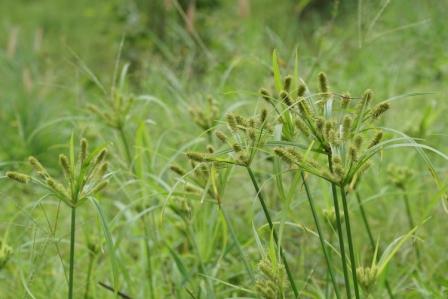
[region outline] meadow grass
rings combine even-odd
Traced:
[[[188,1],[157,1],[149,5],[144,1],[78,1],[69,5],[62,1],[47,0],[38,2],[8,1],[0,2],[0,91],[0,192],[3,202],[0,219],[0,298],[445,298],[447,294],[446,219],[446,125],[447,29],[444,13],[448,7],[443,1],[330,1],[325,6],[313,1],[253,1],[201,0],[193,10]]]

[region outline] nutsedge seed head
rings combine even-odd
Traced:
[[[80,142],[81,151],[80,154],[81,163],[82,163],[86,160],[87,156],[88,144],[86,139],[84,138],[82,138]]]
[[[207,151],[210,153],[214,153],[215,151],[215,150],[213,146],[209,144],[208,146],[207,144]]]
[[[350,95],[348,94],[344,94],[343,96],[342,94],[341,103],[341,107],[342,109],[346,109],[350,103],[351,99]]]
[[[342,126],[342,137],[343,139],[347,139],[349,137],[352,123],[352,119],[349,115],[345,115],[347,116],[344,116]]]
[[[349,150],[349,154],[350,160],[354,162],[357,161],[358,157],[358,150],[355,146],[351,145],[353,146],[350,146]]]
[[[107,154],[107,149],[102,149],[97,156],[95,160],[95,165],[97,165],[101,163],[105,158]]]
[[[300,84],[298,88],[298,95],[299,97],[303,97],[306,91],[306,89],[305,85],[301,84]]]
[[[372,90],[369,89],[365,91],[362,99],[362,103],[366,108],[369,105],[372,98],[373,93]]]
[[[287,91],[283,90],[282,92],[281,90],[280,97],[284,103],[284,104],[288,106],[288,107],[293,105],[292,101]]]
[[[284,90],[289,92],[291,86],[292,78],[289,74],[288,76],[286,76],[284,80],[284,84],[283,86]]]
[[[101,191],[108,186],[109,182],[110,181],[104,180],[106,181],[102,181],[95,186],[90,192],[91,194],[95,194]]]
[[[171,165],[169,169],[175,173],[180,176],[184,176],[186,173],[184,169],[177,165]]]
[[[232,145],[233,150],[236,152],[240,152],[242,149],[240,145],[241,144],[235,143]]]
[[[204,153],[196,152],[187,152],[186,155],[190,160],[198,162],[204,162],[206,159],[206,155]]]
[[[272,99],[270,94],[266,89],[262,88],[261,90],[260,88],[260,93],[263,99],[269,103],[272,103]]]
[[[328,91],[328,82],[327,77],[325,73],[322,72],[318,74],[319,80],[320,89],[322,93],[327,93]]]
[[[387,102],[382,102],[373,108],[372,113],[372,118],[375,119],[379,118],[382,114],[388,110],[389,110],[390,106],[391,105]]]
[[[308,137],[309,135],[309,130],[307,126],[300,118],[296,118],[295,123],[296,127],[300,130],[305,137]]]
[[[374,286],[377,280],[378,276],[378,267],[374,265],[375,266],[369,267],[359,267],[356,269],[356,273],[359,281],[359,283],[366,292],[370,292]]]
[[[354,146],[357,147],[355,148],[359,150],[361,148],[363,141],[363,139],[361,135],[357,135],[356,137],[355,135],[354,142]]]
[[[234,114],[227,114],[226,117],[227,122],[231,130],[235,132],[238,130],[238,124]]]
[[[260,123],[262,124],[266,121],[268,112],[267,109],[262,109],[260,115]]]
[[[381,131],[377,132],[373,139],[371,141],[368,147],[369,148],[371,148],[375,146],[380,142],[383,137],[383,133],[384,132]]]
[[[20,183],[26,184],[29,182],[30,178],[30,176],[17,172],[8,171],[7,173],[6,171],[6,176],[10,179],[14,180]]]
[[[68,176],[71,174],[70,169],[70,167],[68,159],[65,155],[61,154],[59,156],[59,163],[65,174]]]
[[[216,130],[215,135],[221,142],[226,143],[227,139],[227,136],[221,131],[217,131]]]
[[[45,173],[48,171],[43,166],[35,157],[31,156],[28,159],[28,160],[30,164],[34,169],[36,172],[40,172]]]

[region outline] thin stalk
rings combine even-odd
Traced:
[[[278,237],[275,229],[272,222],[269,211],[262,195],[259,187],[252,170],[248,165],[246,168],[250,177],[258,198],[262,207],[265,216],[272,232],[273,236],[275,242],[279,248],[280,253],[282,260],[284,264],[288,279],[294,294],[295,298],[299,298],[299,294],[293,278],[283,250],[281,246],[278,241]]]
[[[340,298],[339,292],[337,286],[331,265],[330,260],[325,244],[324,239],[321,228],[315,208],[313,199],[304,175],[303,171],[301,171],[301,175],[302,179],[305,189],[310,206],[313,216],[316,227],[318,232],[319,238],[321,245],[326,261],[328,269],[328,272],[330,276],[334,289],[337,298]]]
[[[89,298],[90,286],[91,277],[93,266],[93,262],[95,258],[93,253],[89,253],[89,259],[87,273],[86,281],[86,285],[85,289],[84,298],[87,299]]]
[[[75,249],[75,240],[76,218],[76,208],[72,206],[71,211],[71,223],[70,244],[70,252],[69,273],[69,284],[68,295],[68,299],[72,299],[73,297],[74,274]]]
[[[360,195],[358,191],[355,192],[357,200],[361,213],[363,221],[369,240],[372,250],[374,251],[376,250],[376,246],[367,217],[367,213],[366,213],[360,197]],[[391,287],[386,277],[385,281],[385,285],[389,296],[392,299],[394,298]]]
[[[247,261],[245,256],[232,225],[228,216],[223,207],[221,207],[221,211],[223,215],[230,232],[231,237],[236,246],[236,247],[241,258],[252,283],[256,282],[255,281],[255,277],[253,272],[252,269]]]
[[[413,217],[410,206],[409,199],[405,190],[403,190],[403,199],[405,206],[407,216],[410,229],[413,229],[415,226],[414,218]],[[421,269],[422,268],[421,257],[419,249],[417,244],[415,242],[413,245],[417,259],[417,264],[419,269]]]
[[[340,212],[337,192],[336,185],[333,183],[331,184],[333,201],[336,217],[336,226],[338,235],[339,245],[341,255],[341,259],[344,277],[345,286],[346,288],[347,298],[350,299],[351,297],[351,292],[349,276],[348,272],[347,265],[345,250],[344,239],[342,229]],[[331,160],[331,156],[328,156],[328,160],[330,171],[333,171],[332,161]]]
[[[341,192],[341,196],[343,205],[346,230],[349,248],[349,251],[351,266],[352,275],[356,299],[360,299],[356,270],[356,263],[355,259],[353,242],[352,237],[351,229],[350,220],[347,201],[345,190],[345,186],[341,186],[340,190]]]
[[[123,127],[118,128],[118,129],[120,136],[121,139],[124,147],[125,148],[126,156],[127,159],[130,166],[132,163],[132,157],[131,152],[128,141],[127,140],[125,132]]]
[[[146,258],[146,271],[147,278],[149,282],[150,296],[151,299],[155,298],[154,294],[153,277],[151,251],[151,249],[149,245],[149,232],[146,223],[146,217],[144,214],[142,218],[142,223],[144,230],[144,243]]]

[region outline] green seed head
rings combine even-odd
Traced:
[[[286,76],[284,80],[284,84],[283,87],[285,91],[289,92],[290,90],[292,79],[293,78],[289,75],[287,76]]]
[[[357,149],[359,150],[361,147],[363,143],[363,139],[361,135],[357,135],[356,137],[355,135],[354,141],[353,139],[354,145],[356,148]]]
[[[300,84],[298,88],[298,95],[299,97],[303,97],[305,95],[306,89],[305,85],[301,84]]]
[[[206,155],[204,153],[196,152],[187,152],[186,155],[190,160],[197,162],[204,162],[206,159]]]
[[[318,74],[319,80],[319,84],[321,92],[325,94],[328,93],[328,82],[327,77],[325,73],[322,72]]]
[[[226,117],[227,122],[230,129],[235,132],[238,130],[238,124],[236,118],[234,114],[227,114]]]
[[[266,102],[271,103],[272,103],[272,98],[270,94],[266,89],[262,88],[261,90],[260,88],[260,93],[262,97]]]
[[[387,102],[382,102],[373,108],[372,113],[372,117],[373,119],[377,119],[385,112],[390,109],[390,104]]]
[[[352,119],[349,115],[345,115],[347,116],[344,116],[342,126],[342,139],[344,139],[345,140],[349,138],[350,134],[351,127],[352,123]]]
[[[383,137],[383,133],[382,131],[378,131],[371,141],[368,147],[369,148],[371,148],[375,146],[380,142]]]
[[[358,158],[358,150],[355,146],[351,145],[349,149],[349,157],[352,162],[356,162]]]
[[[227,139],[227,136],[221,131],[217,131],[216,130],[215,135],[221,142],[226,143]]]
[[[71,174],[70,167],[68,159],[65,155],[61,154],[59,156],[59,163],[64,172],[66,176],[70,176]]]
[[[36,172],[47,173],[47,171],[45,167],[43,167],[43,166],[35,157],[31,156],[28,159],[28,160],[30,164],[34,169]]]
[[[6,172],[6,176],[10,179],[14,180],[20,183],[27,184],[29,181],[30,180],[30,176],[17,172],[8,172],[10,171]]]
[[[372,90],[369,89],[365,91],[362,99],[362,103],[366,108],[370,104],[372,97],[373,93]]]
[[[310,133],[309,134],[309,130],[306,124],[298,117],[295,121],[295,125],[305,137],[309,137]]]
[[[242,149],[240,144],[236,143],[235,142],[232,146],[233,150],[236,152],[241,152]]]
[[[375,265],[371,267],[359,267],[356,269],[356,273],[358,278],[359,283],[364,290],[369,294],[372,290],[378,278],[378,269]]]
[[[177,165],[171,165],[169,169],[175,173],[180,176],[184,176],[186,173],[184,169]]]
[[[212,154],[212,153],[216,152],[215,151],[214,147],[210,144],[208,145],[207,146],[207,151]]]
[[[263,124],[264,124],[267,118],[268,113],[267,109],[262,109],[260,115],[260,123]]]
[[[108,186],[109,182],[107,180],[103,180],[105,181],[102,181],[95,186],[90,192],[91,194],[95,194],[98,193]]]
[[[82,138],[80,142],[80,145],[81,149],[80,154],[81,164],[83,164],[87,157],[88,145],[88,143],[86,139],[84,138]]]
[[[293,105],[292,101],[287,91],[283,90],[282,92],[281,90],[280,97],[283,103],[289,107]]]
[[[347,93],[343,95],[342,94],[341,103],[341,107],[342,109],[346,109],[349,105],[351,100],[351,96]]]
[[[95,162],[94,164],[95,166],[98,165],[102,162],[103,162],[107,154],[107,149],[102,149],[98,154],[96,158],[95,157]]]

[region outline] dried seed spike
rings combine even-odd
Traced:
[[[227,122],[230,129],[235,132],[238,130],[238,125],[235,117],[234,114],[233,114],[230,113],[226,115]]]
[[[289,92],[290,90],[292,79],[293,78],[289,75],[287,76],[286,76],[284,80],[284,84],[283,87],[285,91]]]
[[[187,152],[186,155],[190,160],[198,162],[204,162],[206,159],[206,155],[204,153],[196,152]]]
[[[260,88],[260,93],[262,97],[266,102],[271,103],[272,103],[272,98],[270,94],[266,89],[262,88],[261,90]]]
[[[387,102],[383,102],[374,107],[371,113],[372,113],[372,118],[375,119],[379,118],[382,114],[388,110],[389,110],[390,106],[391,105]]]
[[[298,92],[298,97],[303,97],[305,95],[306,89],[305,85],[301,83],[300,85],[299,83]]]
[[[293,105],[292,101],[287,91],[284,90],[280,92],[280,97],[283,102],[289,107]]]
[[[320,72],[318,76],[319,78],[319,83],[320,89],[322,93],[327,94],[329,89],[328,88],[328,80],[326,74],[322,72]]]
[[[374,137],[371,141],[368,147],[368,148],[372,148],[373,147],[379,143],[383,137],[383,133],[382,131],[378,131]]]
[[[169,169],[175,173],[180,176],[184,176],[186,173],[184,169],[177,165],[171,165]]]
[[[70,165],[68,159],[64,154],[60,154],[59,157],[59,163],[65,174],[68,178],[71,174]]]
[[[6,171],[6,176],[10,179],[14,180],[20,183],[26,184],[29,182],[30,178],[30,176],[17,172],[8,171],[7,173]]]
[[[227,139],[227,137],[223,132],[218,130],[218,131],[215,132],[215,135],[221,142],[226,143]]]

